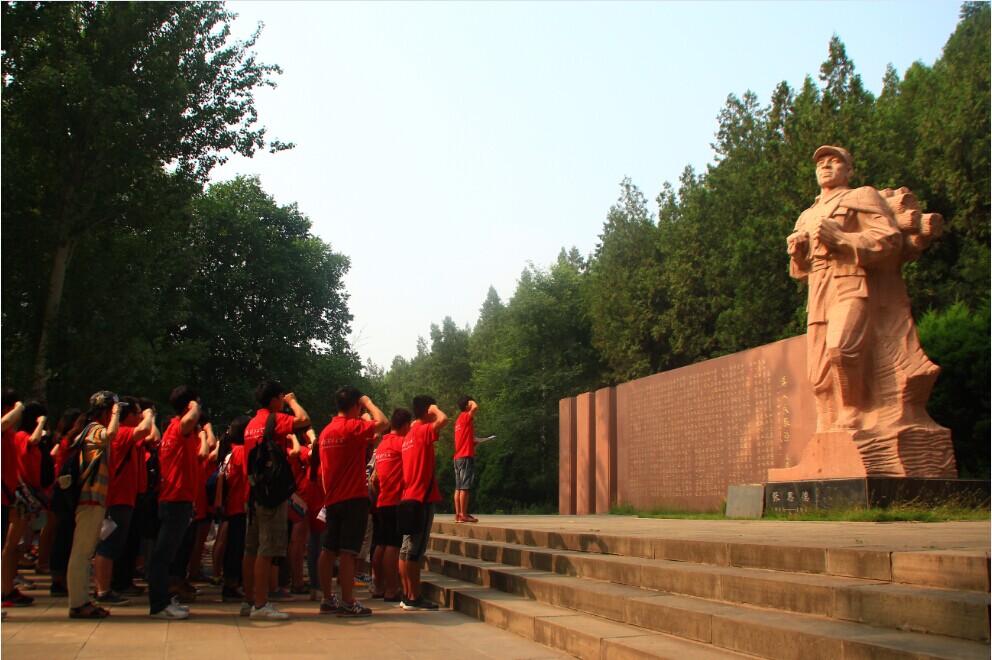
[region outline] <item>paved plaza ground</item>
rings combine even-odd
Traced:
[[[190,604],[191,619],[171,622],[149,619],[146,598],[134,599],[129,607],[114,608],[112,617],[101,621],[68,620],[65,600],[47,596],[47,579],[25,572],[28,579],[37,579],[36,606],[10,609],[0,628],[3,658],[38,660],[80,658],[211,658],[222,660],[241,658],[432,658],[566,658],[558,652],[454,611],[406,612],[394,605],[367,599],[367,592],[359,591],[357,596],[375,611],[371,618],[346,620],[317,614],[317,604],[300,595],[298,601],[278,605],[294,617],[286,623],[256,622],[238,616],[238,604],[219,602],[219,589],[207,586],[197,603]],[[614,535],[833,548],[843,547],[989,555],[990,522],[908,523],[874,523],[660,520],[618,516],[480,516],[484,525],[551,531],[585,532]],[[437,521],[450,522],[451,516],[438,516]]]

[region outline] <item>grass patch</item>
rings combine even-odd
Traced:
[[[891,505],[889,508],[808,510],[788,512],[776,511],[766,511],[762,520],[789,521],[888,522],[900,522],[990,521],[990,510],[988,506],[975,508],[953,503],[946,505],[929,506],[911,503]],[[673,510],[638,510],[629,505],[619,505],[611,509],[611,514],[663,519],[706,520],[728,520],[723,511],[697,512]]]
[[[619,504],[611,508],[610,514],[618,515],[635,516],[645,518],[661,518],[684,519],[709,520],[721,520],[726,519],[723,511],[712,511],[706,512],[675,510],[654,509],[645,511],[639,510],[628,504]]]

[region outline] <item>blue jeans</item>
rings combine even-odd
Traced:
[[[193,502],[160,502],[158,510],[160,523],[158,534],[153,545],[147,573],[150,613],[154,614],[166,608],[171,600],[168,589],[169,583],[169,565],[175,556],[193,516]]]

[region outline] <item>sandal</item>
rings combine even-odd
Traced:
[[[109,616],[110,612],[104,608],[96,606],[90,602],[82,606],[74,608],[70,608],[69,613],[69,618],[84,619],[101,619]]]

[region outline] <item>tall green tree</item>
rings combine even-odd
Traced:
[[[269,144],[257,121],[253,94],[258,87],[270,86],[279,67],[258,62],[252,50],[258,33],[245,42],[230,39],[231,14],[221,3],[125,2],[4,2],[0,7],[3,84],[2,119],[2,160],[19,166],[5,168],[2,180],[4,238],[27,249],[18,259],[3,259],[5,347],[28,348],[35,395],[44,395],[50,374],[49,343],[58,326],[67,275],[80,266],[72,259],[82,240],[104,224],[120,231],[141,229],[140,223],[155,220],[155,212],[135,212],[140,205],[168,214],[169,203],[195,193],[213,167],[232,151],[248,156]]]
[[[521,274],[515,293],[501,314],[501,330],[490,359],[473,365],[473,393],[481,404],[477,432],[497,435],[499,439],[480,446],[476,456],[479,466],[478,499],[489,509],[513,510],[522,506],[555,503],[557,498],[558,418],[558,400],[598,387],[603,366],[591,344],[591,321],[585,304],[586,262],[574,248],[569,251],[562,250],[556,262],[548,269],[529,268]]]
[[[659,338],[658,319],[667,304],[661,284],[662,257],[660,251],[658,230],[642,192],[626,177],[621,184],[621,194],[617,202],[610,210],[589,268],[586,305],[591,319],[593,344],[610,368],[610,380],[617,383],[656,373],[663,363],[667,347]]]

